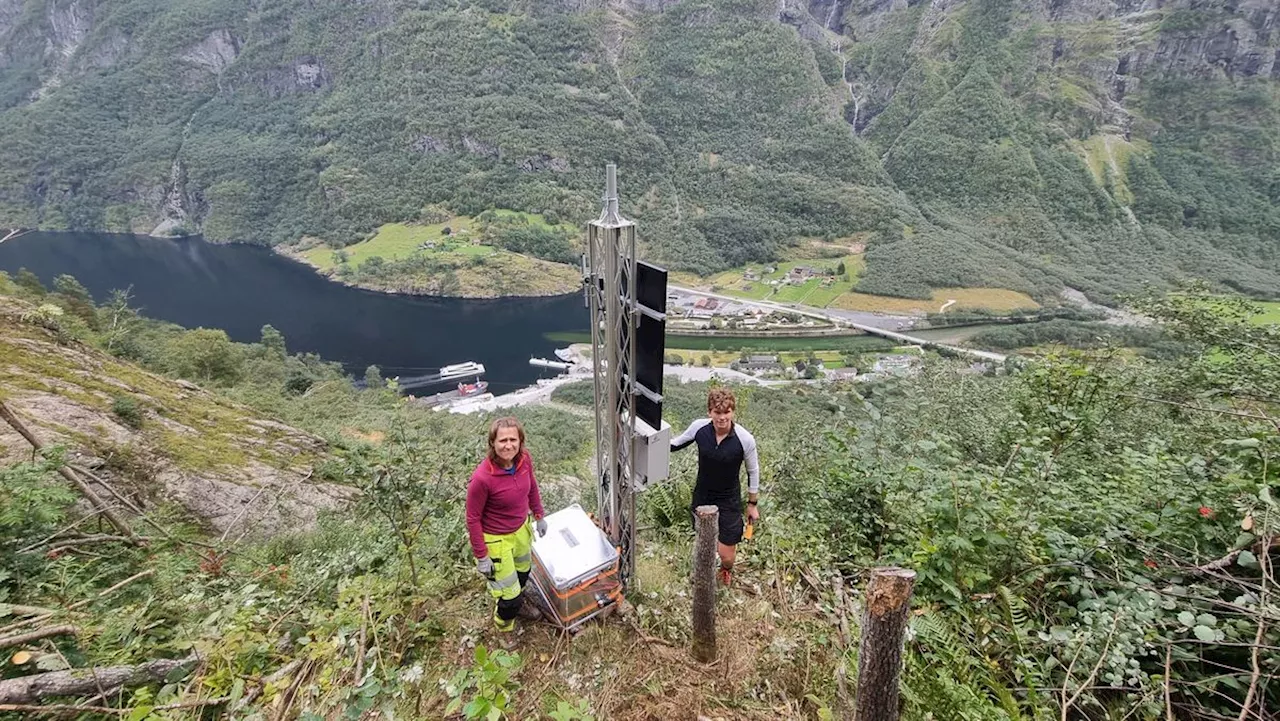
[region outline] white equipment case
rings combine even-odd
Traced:
[[[583,623],[612,609],[621,598],[622,591],[618,576],[619,552],[579,505],[575,504],[545,517],[547,528],[546,535],[533,540],[531,579],[535,598],[551,622],[564,629],[574,629]]]

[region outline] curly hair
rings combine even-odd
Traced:
[[[717,410],[722,411],[733,411],[736,407],[736,399],[732,391],[722,387],[713,388],[708,392],[707,403],[707,408],[708,412]]]

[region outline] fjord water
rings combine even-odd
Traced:
[[[378,364],[386,377],[420,375],[443,365],[471,360],[485,364],[492,393],[500,394],[531,383],[543,373],[527,364],[531,356],[550,357],[555,346],[543,334],[588,330],[587,315],[579,295],[544,298],[461,299],[384,294],[347,287],[323,278],[311,269],[259,246],[210,244],[198,239],[167,239],[131,235],[71,232],[31,232],[0,244],[0,269],[12,274],[23,266],[38,275],[48,288],[59,273],[75,276],[100,303],[114,289],[131,288],[133,304],[148,316],[190,327],[222,328],[236,341],[257,342],[262,326],[269,323],[284,334],[291,352],[314,352],[359,376],[369,364]]]

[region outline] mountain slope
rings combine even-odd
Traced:
[[[210,239],[281,243],[313,235],[337,246],[357,241],[385,222],[414,222],[432,202],[466,215],[501,206],[579,223],[596,215],[604,163],[620,163],[625,211],[639,219],[649,256],[679,269],[710,271],[771,257],[799,237],[858,237],[870,241],[862,291],[918,296],[940,286],[1001,286],[1049,297],[1068,285],[1102,297],[1195,274],[1259,295],[1276,294],[1280,280],[1280,70],[1276,7],[1264,0],[1178,0],[1161,6],[1129,0],[940,0],[931,3],[846,0],[471,0],[287,0],[265,8],[244,0],[204,0],[177,6],[153,0],[0,0],[0,225],[205,233]]]

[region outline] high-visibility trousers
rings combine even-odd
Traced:
[[[498,603],[494,611],[494,621],[499,630],[505,631],[514,628],[514,612],[519,606],[511,604],[522,595],[520,576],[527,576],[531,568],[532,527],[527,520],[520,528],[509,534],[496,534],[484,533],[483,538],[493,565],[494,580],[488,581],[488,590]],[[509,610],[505,615],[498,612],[504,608]],[[511,618],[502,618],[507,614]]]

